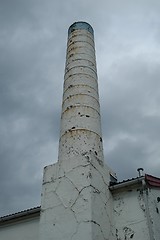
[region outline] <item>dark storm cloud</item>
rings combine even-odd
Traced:
[[[129,178],[129,176],[136,176],[136,169],[142,166],[150,175],[153,171],[155,175],[159,176],[159,148],[160,116],[159,99],[160,95],[159,91],[160,87],[159,76],[160,76],[159,63],[151,62],[146,61],[146,58],[135,57],[132,59],[130,58],[124,59],[115,66],[112,75],[110,78],[108,86],[106,86],[106,105],[102,105],[102,109],[104,114],[103,118],[103,129],[105,144],[106,154],[106,159],[113,169],[115,169],[121,179],[125,177]],[[153,170],[153,161],[157,167]]]
[[[110,23],[109,28],[104,30],[103,35],[98,36],[97,53],[99,76],[100,95],[102,118],[102,125],[104,140],[105,157],[110,166],[116,171],[119,178],[122,179],[137,175],[136,168],[143,166],[145,171],[151,174],[159,175],[160,160],[159,162],[160,146],[159,136],[160,128],[159,122],[160,118],[160,109],[159,105],[160,91],[160,84],[159,80],[160,72],[159,44],[158,35],[159,15],[158,13],[160,5],[156,0],[152,6],[147,0],[147,4],[140,0],[140,6],[132,2],[126,5],[123,9],[119,6],[112,8],[110,16]],[[133,161],[133,156],[136,156]]]
[[[56,88],[60,87],[63,82],[58,80],[63,78],[63,73],[59,74],[64,63],[57,65],[55,70],[54,62],[59,61],[61,53],[61,47],[57,50],[54,46],[58,41],[50,31],[45,29],[41,24],[37,24],[37,20],[32,11],[32,6],[30,2],[22,4],[22,1],[14,1],[14,4],[9,1],[5,1],[2,5],[1,11],[6,13],[1,15],[2,37],[0,43],[0,50],[1,54],[0,63],[0,107],[1,111],[0,126],[1,143],[0,152],[1,166],[0,171],[2,192],[0,197],[1,207],[1,215],[10,212],[32,206],[37,203],[40,198],[41,181],[43,166],[57,160],[57,152],[54,148],[57,145],[59,133],[59,125],[60,109],[57,105],[59,93]]]
[[[60,116],[67,35],[67,28],[75,21],[82,20],[87,21],[94,27],[98,70],[104,144],[105,156],[106,160],[117,174],[120,179],[137,176],[136,169],[142,166],[147,172],[158,176],[160,150],[159,131],[160,110],[159,106],[160,94],[159,78],[160,74],[159,60],[159,26],[160,20],[159,16],[160,4],[158,0],[153,2],[144,0],[137,1],[116,1],[104,0],[97,2],[89,0],[75,1],[58,1],[42,0],[36,1],[6,0],[0,2],[0,136],[1,140],[0,151],[0,185],[1,189],[0,200],[0,215],[20,210],[40,204],[40,196],[43,167],[57,161]]]

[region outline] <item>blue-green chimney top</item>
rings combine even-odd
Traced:
[[[68,33],[69,36],[73,31],[80,29],[84,29],[88,31],[92,34],[94,35],[94,32],[92,26],[86,22],[81,21],[73,23],[69,28]]]

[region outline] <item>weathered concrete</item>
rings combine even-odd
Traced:
[[[41,239],[52,239],[52,235],[56,240],[65,239],[71,239],[76,240],[84,238],[87,239],[112,239],[112,236],[110,227],[112,219],[112,198],[108,189],[109,175],[107,170],[99,164],[99,163],[92,153],[86,153],[85,155],[77,156],[76,161],[73,157],[69,162],[59,162],[45,168],[42,197],[41,226]]]
[[[139,239],[148,240],[159,240],[160,236],[159,223],[160,225],[160,193],[159,188],[154,187],[149,185],[143,175],[142,177],[116,185],[110,188],[112,192],[114,205],[113,210],[113,227],[112,231],[114,234],[117,240],[127,240],[131,239],[135,240]]]
[[[108,168],[104,166],[100,114],[95,53],[93,30],[89,24],[81,22],[72,25],[69,29],[65,74],[64,79],[64,89],[61,120],[61,126],[58,162],[45,168],[42,193],[42,198],[40,228],[40,240],[44,239],[49,240],[53,239],[60,240],[78,240],[82,239],[95,240],[113,239],[111,231],[112,213],[112,199],[108,187],[110,179]]]
[[[132,189],[129,191],[124,191],[114,194],[114,217],[113,226],[116,228],[114,229],[115,235],[117,240],[125,240],[134,239],[132,240],[141,239],[150,240],[150,238],[148,228],[146,214],[146,210],[145,212],[146,207],[144,201],[144,196],[143,194],[140,190],[135,188],[136,189]]]
[[[146,194],[147,194],[146,199],[147,197],[147,206],[149,211],[149,215],[151,227],[151,234],[153,234],[153,239],[157,239],[156,240],[160,239],[160,192],[159,188],[150,188]]]

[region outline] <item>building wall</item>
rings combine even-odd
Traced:
[[[35,217],[37,218],[30,218],[27,220],[13,223],[7,224],[4,225],[0,227],[0,239],[3,240],[11,240],[9,239],[16,240],[38,240],[39,238],[39,217]]]
[[[127,240],[131,239],[136,240],[138,239],[143,240],[150,240],[150,239],[147,220],[146,215],[145,206],[144,195],[145,193],[136,188],[135,189],[131,189],[120,191],[113,193],[114,203],[113,214],[114,216],[113,227],[116,240]]]
[[[145,240],[160,240],[160,190],[155,188],[149,189],[151,188],[143,189],[142,191],[142,185],[140,186],[134,187],[130,187],[121,189],[117,189],[111,192],[110,197],[110,202],[106,198],[107,207],[108,211],[110,208],[110,218],[110,223],[112,226],[112,230],[108,236],[109,230],[107,226],[109,226],[108,222],[102,217],[102,222],[106,227],[106,232],[104,237],[110,237],[106,239],[123,240],[138,240],[136,239]],[[39,216],[31,216],[26,214],[25,218],[18,220],[14,218],[8,222],[1,223],[0,230],[0,239],[3,240],[34,240],[45,239],[45,234],[42,239],[42,234],[41,230],[39,236],[39,227],[40,221]],[[81,218],[83,213],[83,205],[79,205],[79,215],[77,215],[77,219]],[[68,226],[70,224],[70,220],[67,224],[67,222],[69,219],[67,215],[62,212],[62,215]],[[59,216],[54,214],[54,218],[58,219]],[[44,227],[48,230],[49,224]],[[73,232],[76,228],[72,225]],[[49,239],[54,239],[54,235]],[[99,209],[96,205],[95,208]],[[103,216],[102,212],[100,216]],[[67,198],[65,195],[63,197]],[[108,204],[110,203],[110,207]],[[85,238],[85,231],[84,236]]]
[[[160,238],[160,190],[158,189],[149,189],[148,192],[148,201],[149,213],[151,221],[149,222],[151,222],[151,226],[153,235],[153,239],[159,240]]]

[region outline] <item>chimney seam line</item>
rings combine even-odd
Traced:
[[[76,55],[83,55],[88,56],[93,59],[93,60],[96,64],[96,61],[95,56],[91,55],[92,54],[81,52],[83,53],[77,53],[75,52],[70,54],[70,50],[67,54],[66,61],[66,62],[72,57]],[[69,54],[72,56],[68,56]]]
[[[100,112],[94,108],[88,105],[72,105],[72,108],[69,108],[69,107],[64,110],[61,114],[62,115],[67,111],[70,109],[75,108],[80,108],[78,107],[86,108],[84,107],[89,108],[90,108],[96,112],[97,112],[100,117]]]
[[[92,77],[92,79],[97,85],[98,87],[97,78],[95,78],[92,76],[88,74],[84,73],[78,73],[78,75],[82,75],[83,77],[83,75],[87,76],[88,79],[91,79]],[[75,75],[77,76],[76,72],[75,74],[71,74],[73,75],[67,77],[67,78],[64,79],[64,85],[66,81],[70,80],[71,77],[73,77],[73,80]]]
[[[62,107],[64,104],[63,103],[68,100],[68,99],[73,97],[76,96],[82,96],[80,95],[84,96],[87,96],[94,99],[95,101],[96,99],[96,103],[97,101],[99,106],[100,104],[99,103],[99,99],[97,99],[94,97],[90,95],[86,94],[73,94],[75,95],[70,95],[64,99],[63,100]]]
[[[79,41],[81,40],[77,41],[74,41],[70,42],[67,46],[67,51],[68,49],[71,45],[73,45],[77,43],[83,43],[88,44],[92,47],[94,54],[95,52],[94,44],[93,46],[90,42],[86,41],[81,41],[83,40]],[[76,46],[77,48],[80,46]],[[84,47],[84,46],[83,45],[83,47]]]
[[[96,71],[92,69],[92,68],[88,66],[81,65],[79,66],[74,66],[70,68],[70,69],[65,72],[65,76],[67,74],[72,70],[78,68],[83,68],[81,67],[88,69],[89,69],[94,72],[96,76],[97,76],[97,75]],[[78,74],[80,73],[75,73]],[[83,73],[82,72],[82,74],[83,74]]]
[[[60,140],[67,134],[71,132],[77,131],[81,131],[90,132],[94,134],[100,138],[101,140],[102,136],[92,130],[91,130],[84,128],[77,128],[75,129],[71,129],[67,130],[64,134],[60,136]]]
[[[98,91],[94,88],[86,84],[75,84],[77,85],[72,85],[72,87],[72,88],[76,87],[82,86],[87,87],[94,90],[97,94],[98,96]],[[70,90],[71,86],[70,88],[71,85],[70,85],[64,90],[63,95],[68,91],[69,88]]]

